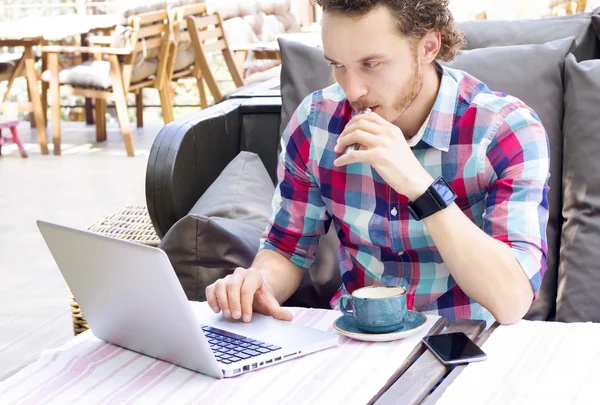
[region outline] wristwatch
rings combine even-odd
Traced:
[[[456,198],[456,194],[442,176],[439,176],[433,183],[420,197],[408,204],[408,209],[410,213],[415,220],[419,221],[449,206]]]

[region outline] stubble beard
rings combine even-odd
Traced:
[[[413,103],[420,93],[423,86],[423,75],[421,66],[417,59],[416,53],[413,57],[413,73],[407,83],[403,88],[399,96],[394,103],[393,107],[397,112],[396,119],[391,122],[394,122],[401,118],[406,111]]]

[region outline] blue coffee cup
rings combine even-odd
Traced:
[[[340,300],[340,309],[345,316],[352,317],[357,327],[361,330],[368,333],[388,333],[399,329],[406,318],[407,313],[406,290],[404,287],[371,286],[357,289],[351,294],[343,294]]]

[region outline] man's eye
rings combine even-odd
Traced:
[[[377,62],[367,62],[363,65],[368,68],[373,68],[378,66],[380,64]]]
[[[339,69],[339,68],[343,67],[343,65],[338,63],[330,62],[329,61],[329,65],[335,67],[333,68]]]

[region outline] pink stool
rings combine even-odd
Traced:
[[[19,122],[17,121],[0,121],[0,155],[1,157],[2,144],[11,142],[17,145],[20,153],[21,157],[27,158],[28,156],[18,135],[16,128]],[[2,135],[2,129],[6,129],[4,128],[9,128],[12,135],[12,140],[9,138],[4,138]]]

